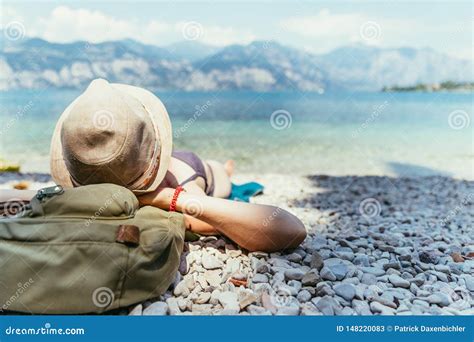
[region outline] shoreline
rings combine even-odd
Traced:
[[[168,291],[156,301],[148,301],[120,311],[124,314],[139,315],[248,315],[441,315],[474,315],[474,197],[474,182],[441,176],[407,177],[367,176],[338,176],[316,175],[306,177],[271,174],[242,174],[235,177],[234,182],[258,181],[265,186],[265,194],[252,198],[252,202],[278,206],[293,213],[302,220],[308,230],[308,236],[301,246],[293,250],[274,253],[248,253],[223,237],[204,237],[187,245],[174,283]],[[0,175],[0,188],[5,188],[22,179],[30,180],[33,187],[52,183],[48,174]],[[234,286],[234,279],[243,280],[246,286]]]

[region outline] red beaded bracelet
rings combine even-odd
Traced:
[[[172,200],[169,207],[169,211],[172,212],[172,211],[176,211],[176,207],[177,201],[178,198],[180,193],[186,190],[181,186],[179,186],[175,189]]]

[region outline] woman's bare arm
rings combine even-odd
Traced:
[[[266,205],[260,205],[217,198],[186,192],[182,192],[179,197],[177,203],[177,210],[196,219],[187,220],[192,224],[200,224],[199,220],[207,224],[209,229],[213,228],[246,249],[252,251],[262,251],[271,252],[296,247],[306,238],[306,229],[300,220],[289,212],[277,207]],[[164,209],[168,209],[174,193],[174,189],[166,188],[158,192],[141,196],[139,199],[142,204],[155,206]]]

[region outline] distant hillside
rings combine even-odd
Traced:
[[[246,45],[232,45],[221,49],[191,41],[182,42],[163,47],[148,45],[130,39],[93,44],[85,42],[77,42],[65,44],[52,43],[38,38],[33,38],[15,42],[3,40],[0,56],[0,89],[43,88],[47,87],[66,88],[82,88],[93,78],[102,77],[112,81],[132,84],[157,89],[170,89],[210,91],[225,89],[255,90],[260,91],[289,90],[321,92],[328,89],[344,89],[377,91],[386,86],[407,86],[420,83],[439,83],[443,81],[468,82],[473,81],[472,62],[452,58],[429,49],[383,49],[358,45],[340,48],[323,55],[315,55],[273,42],[256,42]]]
[[[411,92],[415,91],[420,92],[427,92],[450,91],[474,91],[474,82],[455,82],[447,81],[447,82],[428,84],[418,84],[411,86],[401,86],[383,87],[381,91],[388,92]]]
[[[444,81],[469,82],[474,79],[472,61],[456,59],[430,49],[401,48],[395,49],[385,49],[360,45],[341,47],[331,52],[317,57],[321,67],[325,70],[333,83],[337,86],[350,89],[373,91],[381,89],[385,86],[409,86],[420,83],[440,83]]]

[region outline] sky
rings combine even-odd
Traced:
[[[79,40],[97,42],[130,38],[149,44],[164,46],[183,40],[192,40],[216,46],[225,46],[231,44],[247,44],[255,40],[275,40],[283,44],[316,53],[324,53],[341,46],[358,43],[384,47],[408,47],[423,48],[428,47],[455,57],[473,60],[473,32],[474,22],[473,3],[469,1],[305,1],[298,0],[264,1],[115,1],[106,0],[98,1],[17,1],[1,1],[1,25],[3,30],[15,28],[27,37],[38,37],[55,42],[69,42]]]

